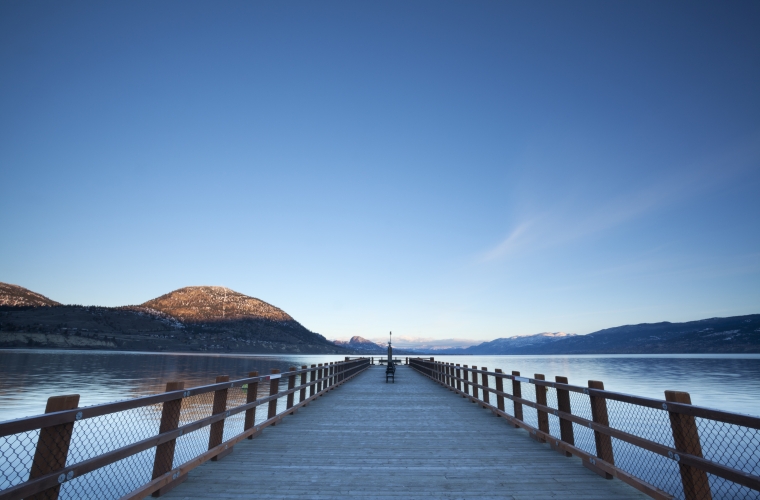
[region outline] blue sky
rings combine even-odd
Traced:
[[[174,2],[5,2],[0,12],[0,281],[21,285],[66,303],[117,305],[139,303],[185,285],[223,285],[280,306],[311,329],[333,338],[384,336],[389,331],[409,337],[489,339],[548,331],[583,333],[623,324],[760,313],[760,5],[756,2]]]

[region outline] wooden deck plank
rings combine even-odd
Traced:
[[[187,481],[162,498],[176,499],[307,498],[321,499],[350,497],[372,499],[404,498],[557,499],[638,499],[649,498],[618,480],[605,480],[582,466],[579,459],[565,457],[529,438],[526,432],[507,425],[504,420],[454,394],[405,366],[398,367],[395,385],[384,383],[384,368],[376,366],[316,401],[273,428],[267,428],[257,439],[236,444],[234,453],[217,462],[209,462],[191,472]]]

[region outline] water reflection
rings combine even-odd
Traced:
[[[544,374],[547,380],[553,381],[555,376],[567,376],[570,384],[586,386],[589,380],[602,380],[607,390],[660,399],[664,399],[664,390],[675,390],[689,392],[692,398],[692,404],[752,415],[760,416],[760,400],[757,396],[760,392],[760,354],[743,355],[623,355],[531,356],[436,356],[435,360],[486,367],[490,370],[500,368],[509,374],[512,370],[520,371],[522,376],[533,377],[536,373]]]
[[[85,406],[161,392],[169,380],[184,380],[186,388],[213,383],[217,375],[229,375],[232,379],[245,377],[252,370],[265,374],[275,367],[285,372],[291,366],[308,365],[343,360],[342,356],[320,355],[282,355],[274,356],[195,354],[165,354],[83,351],[27,350],[0,350],[0,421],[42,413],[48,396],[76,393],[81,394],[80,405]],[[437,360],[520,372],[527,377],[541,372],[551,381],[557,375],[567,376],[571,384],[586,385],[588,380],[602,380],[608,390],[662,399],[665,389],[690,392],[693,404],[760,416],[760,355],[655,355],[589,356],[436,356]]]
[[[229,375],[232,379],[245,378],[250,371],[258,370],[260,374],[268,374],[273,367],[285,372],[291,366],[301,366],[343,360],[344,356],[326,355],[277,356],[258,356],[134,353],[87,351],[23,350],[0,350],[0,421],[43,413],[48,397],[66,394],[81,394],[80,405],[87,406],[162,392],[167,381],[184,380],[186,388],[214,383],[216,375]]]

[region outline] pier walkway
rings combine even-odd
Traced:
[[[575,499],[637,499],[649,497],[620,481],[608,481],[582,466],[579,458],[563,456],[530,438],[526,431],[514,428],[503,419],[440,386],[408,366],[398,366],[395,384],[384,384],[384,366],[371,366],[352,381],[324,395],[272,427],[267,427],[256,439],[239,442],[231,454],[216,462],[209,461],[193,470],[185,482],[161,497],[170,499],[309,498],[460,498],[539,499],[552,498]]]

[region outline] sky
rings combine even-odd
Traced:
[[[304,2],[43,2],[0,1],[0,281],[20,285],[64,303],[111,306],[140,303],[186,285],[222,285],[279,306],[309,329],[331,338],[395,336],[481,340],[550,331],[582,334],[617,325],[760,313],[760,23],[759,2],[490,2],[466,1]]]

